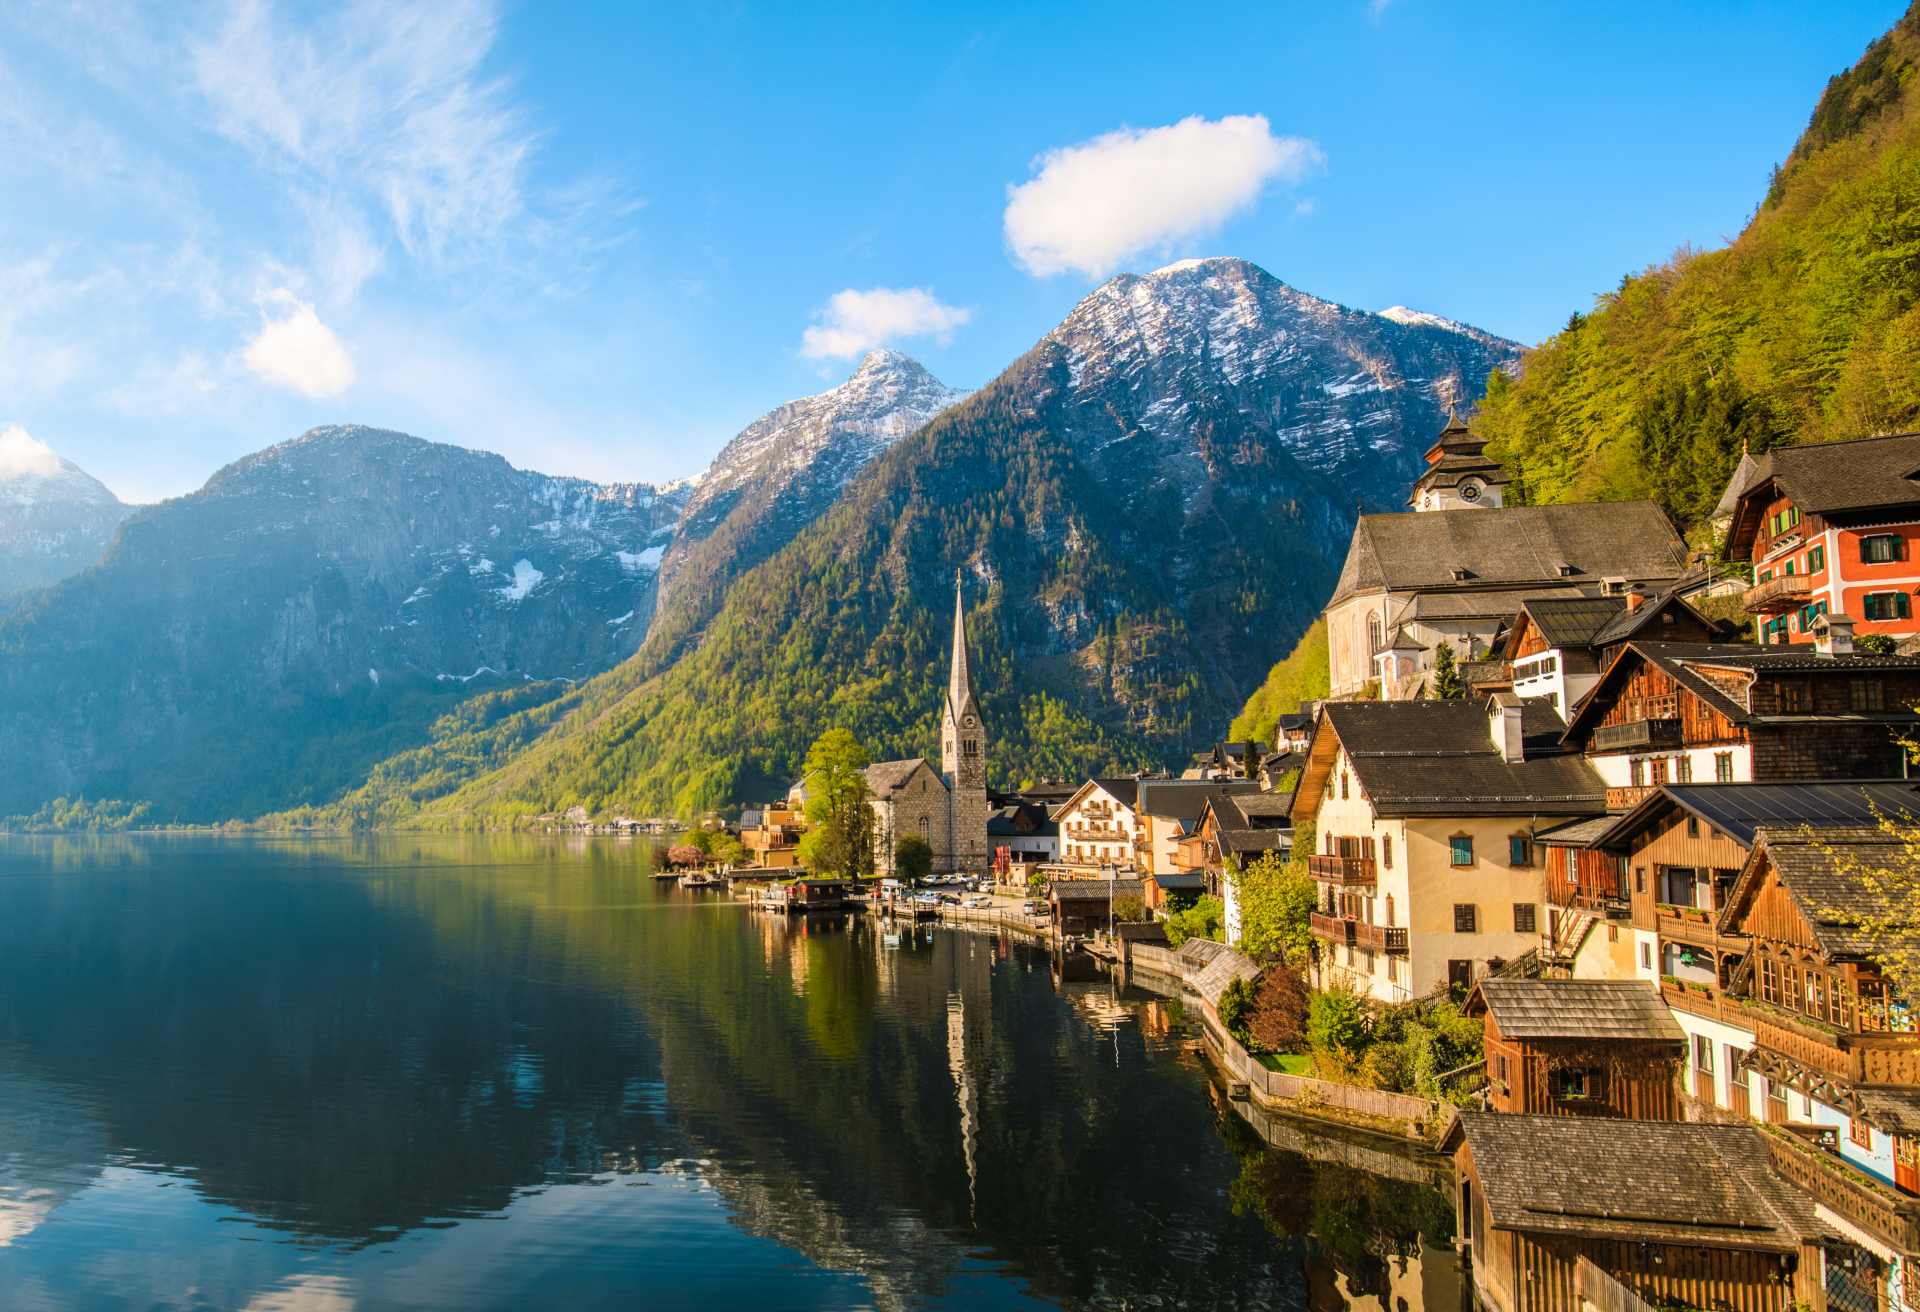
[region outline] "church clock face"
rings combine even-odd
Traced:
[[[1482,494],[1482,486],[1476,481],[1469,481],[1462,483],[1458,491],[1462,499],[1470,503],[1477,502]]]

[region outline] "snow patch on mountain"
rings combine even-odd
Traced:
[[[526,559],[520,559],[514,563],[512,581],[497,592],[507,602],[517,602],[525,599],[545,578],[545,574]]]

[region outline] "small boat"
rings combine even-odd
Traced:
[[[684,889],[703,889],[719,886],[723,882],[721,878],[703,871],[693,871],[682,875],[679,879],[679,886]]]

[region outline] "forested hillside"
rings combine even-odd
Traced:
[[[1778,169],[1747,229],[1725,249],[1683,250],[1663,264],[1630,277],[1529,355],[1517,382],[1495,374],[1474,423],[1516,478],[1516,494],[1531,502],[1652,498],[1685,526],[1698,527],[1722,492],[1744,441],[1757,450],[1779,442],[1825,440],[1907,429],[1920,424],[1920,87],[1913,77],[1920,57],[1920,6],[1915,6],[1849,70],[1830,81],[1801,140]]]

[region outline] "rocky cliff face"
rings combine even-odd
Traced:
[[[953,569],[965,570],[993,781],[1172,763],[1217,733],[1326,600],[1359,508],[1399,507],[1450,402],[1479,393],[1490,370],[1515,360],[1519,348],[1470,329],[1350,311],[1301,293],[1242,260],[1208,260],[1111,280],[991,384],[897,443],[850,483],[837,505],[777,554],[736,580],[696,645],[662,672],[640,657],[588,685],[581,708],[518,760],[444,803],[448,811],[489,812],[584,799],[608,806],[685,811],[784,787],[813,736],[833,724],[854,728],[881,757],[932,751]]]
[[[849,380],[825,392],[790,402],[755,421],[728,443],[699,481],[662,568],[658,622],[648,641],[650,661],[667,664],[701,628],[718,607],[731,580],[769,558],[834,504],[849,481],[885,450],[966,395],[945,385],[917,362],[896,351],[882,349],[869,353]]]
[[[93,565],[106,549],[121,521],[131,512],[109,489],[70,461],[63,458],[16,426],[0,429],[0,597],[55,583]]]
[[[325,427],[220,470],[201,491],[134,515],[100,567],[26,600],[0,627],[0,755],[17,765],[0,780],[0,814],[27,810],[56,795],[161,801],[163,813],[203,819],[323,796],[408,737],[452,695],[504,683],[587,678],[635,651],[650,617],[658,573],[685,495],[641,485],[606,486],[515,470],[499,457],[362,427]],[[216,780],[247,804],[221,803]]]

